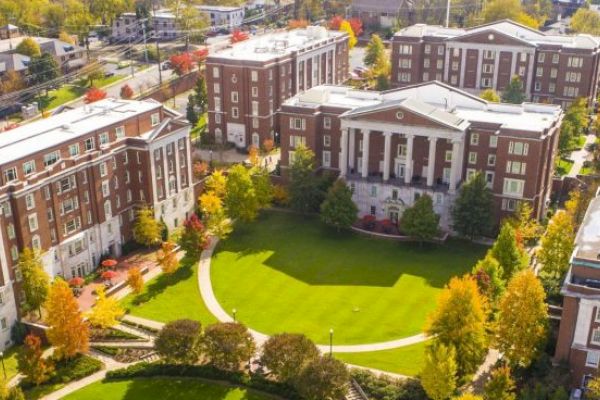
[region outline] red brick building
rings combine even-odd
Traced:
[[[281,162],[283,171],[289,166],[296,146],[303,144],[315,151],[319,168],[339,171],[352,188],[361,215],[369,214],[397,221],[406,207],[411,206],[416,198],[425,192],[433,198],[435,211],[441,216],[440,224],[443,228],[452,229],[450,210],[460,184],[477,171],[482,171],[494,196],[497,220],[513,212],[520,201],[530,201],[538,218],[544,215],[551,190],[551,180],[562,114],[560,106],[526,103],[519,105],[490,103],[438,81],[382,92],[354,90],[348,87],[320,86],[299,94],[283,103],[279,115],[281,130]]]
[[[578,97],[588,97],[592,103],[597,93],[599,66],[600,40],[589,35],[566,36],[562,35],[550,35],[507,20],[467,29],[448,28],[418,24],[403,29],[395,34],[392,41],[392,83],[399,87],[432,80],[439,80],[477,95],[485,89],[490,88],[500,92],[506,89],[513,75],[517,75],[521,78],[527,99],[536,102],[560,104],[565,107]]]
[[[563,307],[555,356],[556,361],[567,361],[570,367],[573,387],[585,387],[588,379],[597,376],[600,363],[600,219],[600,197],[596,197],[591,201],[575,241],[576,246],[571,259],[571,265],[562,287]]]
[[[258,147],[268,138],[274,138],[279,131],[275,114],[282,102],[297,93],[321,84],[340,84],[348,78],[348,37],[344,32],[328,31],[324,28],[311,26],[304,29],[298,29],[290,31],[281,31],[253,37],[246,41],[229,46],[210,55],[206,61],[206,78],[209,101],[208,116],[208,130],[218,143],[226,141],[234,144],[241,149],[246,149],[251,145]]]

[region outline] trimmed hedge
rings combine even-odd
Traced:
[[[288,385],[274,381],[268,380],[263,376],[258,374],[246,374],[242,372],[233,372],[221,370],[209,365],[181,365],[143,362],[125,368],[106,372],[106,380],[118,380],[142,377],[152,377],[156,376],[171,377],[185,377],[200,378],[223,381],[272,394],[291,400],[303,400],[294,389]]]
[[[384,376],[378,376],[371,372],[365,370],[353,369],[351,373],[352,378],[359,384],[367,396],[374,400],[428,400],[419,380],[413,379],[394,379]]]
[[[55,369],[50,379],[40,386],[56,384],[64,384],[81,379],[101,370],[104,365],[101,361],[83,354],[80,354],[73,358],[74,359],[55,361],[54,365]],[[35,385],[25,379],[19,384],[24,390],[32,389]]]

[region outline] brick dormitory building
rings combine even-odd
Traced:
[[[88,274],[97,266],[102,255],[120,256],[123,244],[131,240],[136,208],[147,205],[154,208],[156,218],[161,217],[170,228],[180,225],[194,207],[194,200],[189,139],[189,123],[177,113],[154,101],[135,101],[107,99],[13,129],[0,135],[0,304],[0,349],[10,340],[10,328],[16,317],[15,297],[19,299],[17,263],[20,251],[27,247],[40,250],[45,270],[51,276],[62,276],[67,279]]]
[[[451,229],[450,210],[460,185],[477,171],[482,171],[494,196],[496,222],[513,212],[520,201],[530,201],[538,218],[544,215],[549,200],[554,162],[562,113],[559,105],[525,103],[521,105],[489,103],[479,98],[440,82],[430,82],[382,92],[358,90],[341,86],[318,86],[284,101],[278,116],[281,129],[281,166],[284,174],[294,156],[294,149],[302,143],[316,153],[318,168],[338,172],[345,177],[353,192],[353,198],[359,209],[359,216],[370,214],[382,219],[399,220],[405,208],[412,205],[417,196],[428,193],[433,199],[435,211],[441,216],[440,224],[443,229]]]
[[[396,33],[392,40],[392,82],[395,87],[400,87],[431,80],[439,80],[474,94],[488,88],[503,91],[510,82],[512,76],[517,75],[521,78],[527,99],[531,101],[559,104],[565,107],[579,97],[587,97],[591,103],[596,99],[600,56],[600,39],[587,35],[551,35],[529,28],[508,20],[504,20],[468,29],[452,28],[419,24],[405,28]]]
[[[335,31],[329,31],[322,27],[310,26],[305,28],[256,36],[213,53],[206,59],[206,78],[209,103],[208,112],[208,128],[217,142],[227,141],[234,144],[241,149],[246,149],[251,145],[258,147],[268,138],[273,138],[279,130],[275,116],[277,110],[285,100],[299,92],[321,84],[342,84],[347,78],[349,73],[348,54],[348,37],[346,33]]]

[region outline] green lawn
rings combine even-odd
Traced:
[[[573,161],[566,159],[558,157],[557,156],[555,163],[555,171],[556,175],[561,176],[563,176],[569,173],[574,163]]]
[[[89,81],[83,79],[70,84],[64,85],[58,89],[49,91],[48,95],[40,98],[37,100],[42,102],[45,110],[50,110],[83,96],[89,87]],[[99,87],[104,87],[124,77],[123,75],[113,75],[113,76],[100,79],[94,81],[94,86]]]
[[[350,233],[339,233],[326,227],[315,218],[285,213],[264,213],[256,222],[249,224],[238,223],[231,237],[220,244],[213,258],[211,272],[215,293],[225,311],[237,309],[237,318],[256,330],[269,334],[280,332],[303,332],[319,344],[329,343],[329,329],[334,328],[334,344],[352,344],[378,342],[410,336],[422,332],[426,317],[435,307],[437,295],[451,277],[465,273],[484,255],[485,247],[452,240],[444,245],[404,243],[369,238]]]
[[[183,318],[189,318],[200,321],[204,324],[213,323],[217,321],[206,308],[201,298],[199,291],[197,277],[198,261],[184,257],[179,268],[173,275],[160,275],[147,283],[142,293],[138,295],[129,295],[121,302],[125,309],[133,315],[158,321],[165,322]]]
[[[22,346],[13,346],[6,350],[5,350],[3,355],[4,359],[4,366],[6,370],[6,374],[8,381],[18,373],[17,362],[17,355]]]
[[[177,399],[228,400],[264,400],[272,398],[239,388],[224,386],[195,379],[177,378],[150,378],[146,379],[136,379],[120,381],[98,382],[90,385],[65,397],[66,400],[91,400],[104,399],[117,400],[121,399],[134,400],[160,399],[165,400]]]
[[[421,372],[424,362],[424,353],[427,342],[420,343],[396,349],[361,353],[334,353],[335,357],[348,363],[357,365],[409,376],[414,376]]]

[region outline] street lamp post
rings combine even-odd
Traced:
[[[233,322],[237,322],[236,317],[237,309],[234,308],[232,311],[233,315]]]
[[[333,338],[333,335],[334,331],[332,327],[329,332],[330,340],[330,357],[332,357]]]

